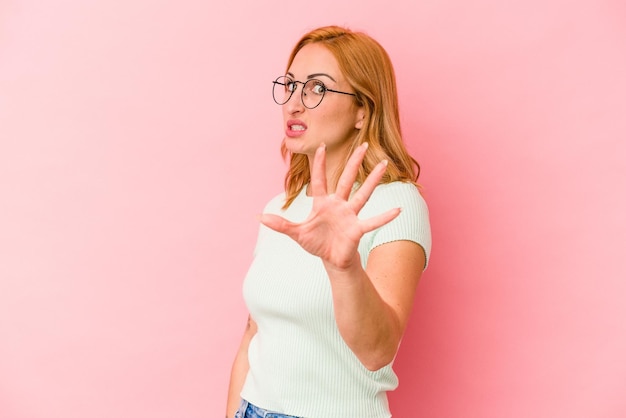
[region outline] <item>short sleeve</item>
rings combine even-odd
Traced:
[[[418,189],[414,184],[401,182],[394,182],[378,186],[364,207],[359,214],[359,218],[366,219],[397,207],[402,209],[400,215],[387,224],[364,235],[359,246],[359,251],[364,265],[366,265],[369,252],[377,246],[390,242],[402,240],[413,241],[422,247],[425,253],[426,261],[426,267],[430,258],[431,246],[432,246],[428,207]]]

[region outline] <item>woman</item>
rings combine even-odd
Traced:
[[[394,72],[387,54],[378,43],[366,35],[338,27],[323,27],[306,34],[296,45],[288,61],[286,74],[273,81],[273,97],[282,106],[285,134],[281,150],[290,163],[284,193],[271,200],[260,217],[261,226],[252,264],[244,282],[244,298],[251,315],[232,369],[226,417],[382,418],[391,416],[385,392],[395,389],[398,381],[391,367],[407,323],[416,287],[427,262],[431,244],[427,208],[415,184],[419,169],[402,144]]]

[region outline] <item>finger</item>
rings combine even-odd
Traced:
[[[291,222],[280,216],[272,214],[263,214],[259,216],[259,220],[262,224],[275,231],[291,236],[294,234],[296,225],[295,223]]]
[[[395,208],[381,214],[365,220],[360,221],[361,227],[364,233],[372,231],[390,222],[398,216],[401,212],[401,208]]]
[[[350,199],[350,206],[358,213],[369,199],[374,190],[379,184],[386,170],[388,163],[386,159],[377,164],[367,177],[364,182]]]
[[[339,179],[335,193],[339,197],[345,200],[348,200],[363,160],[368,147],[368,143],[364,143],[357,147],[356,149],[350,157]]]
[[[326,195],[327,191],[326,168],[326,146],[323,142],[317,149],[312,163],[310,187],[311,196],[319,196]]]

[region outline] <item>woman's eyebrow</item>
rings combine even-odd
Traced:
[[[307,79],[311,79],[316,78],[320,76],[324,76],[329,78],[333,81],[336,82],[336,80],[334,78],[327,74],[323,73],[315,73],[308,76],[307,75]]]
[[[333,81],[336,82],[336,80],[332,77],[329,75],[325,73],[315,73],[307,76],[307,80],[323,76],[327,77]],[[286,76],[287,75],[293,78],[295,78],[294,74],[287,72]]]

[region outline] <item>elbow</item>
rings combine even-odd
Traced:
[[[368,371],[372,372],[376,372],[386,366],[388,363],[387,364],[377,363],[367,363],[369,364],[364,364],[364,365]]]
[[[370,346],[369,349],[363,350],[359,352],[355,351],[354,352],[357,356],[364,367],[371,372],[375,372],[393,363],[400,345],[400,338],[396,338],[390,336],[378,341],[374,346]]]
[[[382,352],[371,356],[366,359],[361,359],[361,362],[366,369],[372,372],[375,372],[391,364],[395,357],[395,350],[392,352]]]

